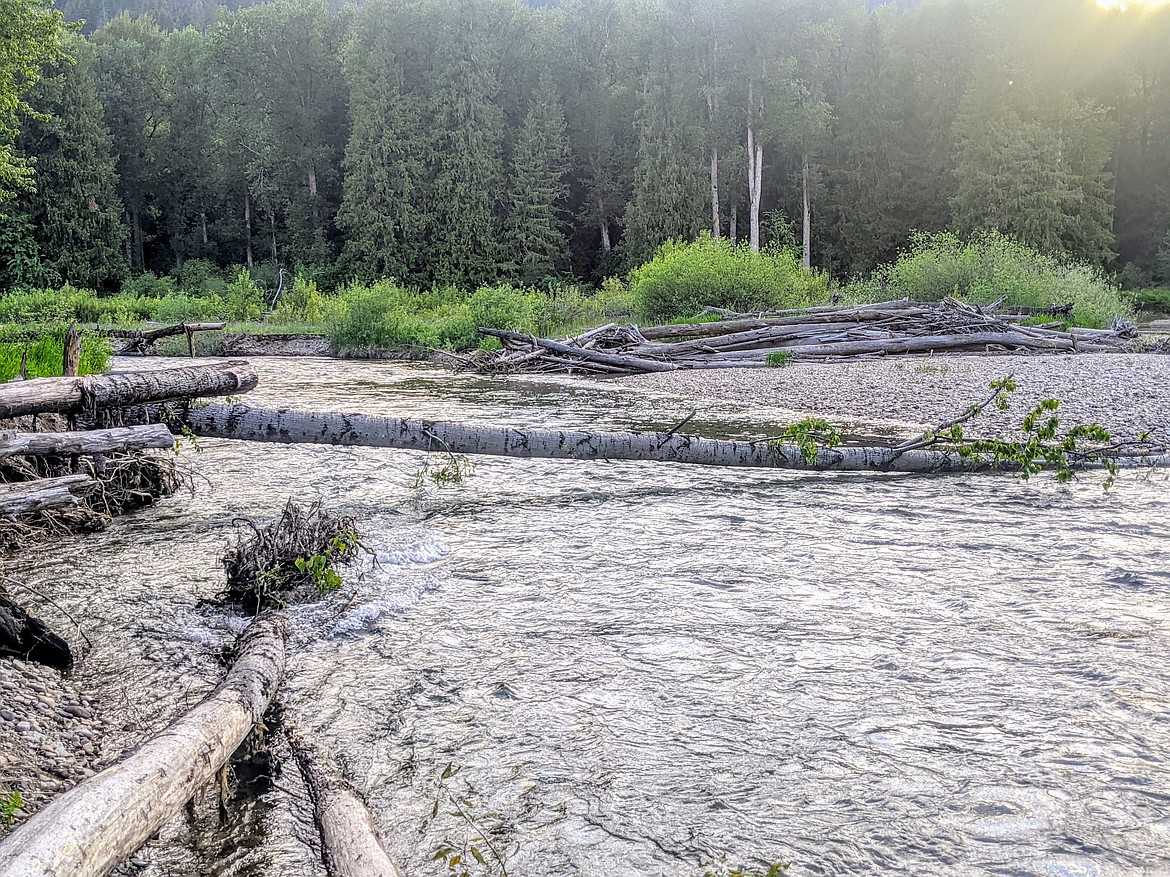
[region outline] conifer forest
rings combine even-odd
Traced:
[[[806,265],[844,280],[893,260],[915,232],[995,230],[1048,253],[1090,262],[1138,287],[1170,275],[1170,8],[1109,9],[1092,0],[940,0],[880,4],[855,0],[382,0],[343,5],[320,0],[280,0],[226,9],[206,0],[63,0],[64,22],[78,22],[25,98],[33,111],[9,131],[9,154],[33,173],[10,182],[0,230],[0,286],[72,284],[108,293],[141,272],[172,273],[194,258],[222,267],[278,265],[310,274],[324,284],[387,278],[418,287],[564,279],[594,283],[643,263],[668,239],[693,239],[703,232],[756,247],[787,243],[802,251]]]

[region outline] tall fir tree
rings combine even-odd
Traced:
[[[111,134],[105,124],[94,81],[93,49],[79,37],[70,38],[66,44],[74,63],[56,63],[29,95],[37,114],[27,123],[18,143],[19,149],[36,159],[35,189],[21,197],[21,205],[33,225],[44,268],[44,282],[54,285],[68,283],[97,290],[115,290],[127,271],[124,250],[126,230],[122,222],[122,205],[117,193]]]
[[[430,210],[426,239],[431,255],[431,279],[436,283],[475,286],[498,280],[505,260],[500,235],[504,190],[503,146],[505,131],[503,111],[493,100],[500,87],[493,56],[496,51],[489,29],[479,26],[480,0],[454,0],[439,25],[441,37],[434,64],[434,78],[430,94]]]
[[[568,156],[565,119],[560,99],[551,76],[542,75],[514,145],[509,191],[508,214],[504,230],[504,243],[511,253],[511,268],[527,284],[564,271],[567,263],[567,248],[559,217],[568,190],[565,181]]]
[[[364,279],[396,278],[402,281],[424,281],[422,240],[426,225],[426,130],[424,126],[424,100],[416,81],[407,82],[404,61],[413,51],[397,39],[398,28],[409,23],[401,6],[389,0],[379,0],[363,8],[344,56],[344,68],[350,92],[351,130],[344,157],[344,194],[337,221],[347,236],[345,254],[346,266]]]

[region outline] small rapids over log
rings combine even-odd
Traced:
[[[239,516],[271,521],[291,495],[355,519],[370,553],[325,602],[290,607],[286,692],[301,731],[335,754],[346,777],[368,800],[394,857],[411,877],[445,873],[433,854],[476,833],[433,803],[449,792],[474,802],[473,816],[490,823],[514,877],[639,874],[701,877],[706,863],[793,862],[789,874],[1130,874],[1169,868],[1170,748],[1170,490],[1163,475],[1124,474],[1113,492],[1102,494],[1096,475],[1069,490],[1046,479],[959,475],[944,480],[879,474],[714,470],[657,464],[485,459],[461,486],[410,488],[425,455],[384,449],[269,445],[202,439],[180,445],[207,483],[29,563],[28,579],[86,622],[91,645],[77,667],[82,683],[100,691],[111,730],[106,751],[133,745],[197,702],[222,675],[217,654],[246,621],[213,604],[223,589],[222,554]],[[667,429],[692,406],[624,388],[563,380],[505,381],[383,363],[255,360],[261,379],[255,404],[544,428]],[[307,799],[290,755],[240,823],[196,831],[180,816],[135,858],[140,875],[321,875]],[[768,432],[786,413],[713,402],[701,407],[687,428],[710,437],[743,438]]]

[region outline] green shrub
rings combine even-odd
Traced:
[[[495,287],[483,287],[470,297],[468,303],[473,321],[478,326],[531,333],[537,332],[537,321],[545,309],[546,301],[538,294],[518,290],[505,283]]]
[[[239,268],[235,279],[226,288],[225,299],[226,314],[229,319],[244,322],[259,320],[264,310],[265,301],[262,290],[245,269]]]
[[[21,360],[27,353],[26,372],[27,378],[61,376],[63,369],[65,326],[51,329],[34,341],[0,341],[0,381],[7,381],[19,374]],[[113,347],[107,338],[86,333],[82,338],[82,352],[78,371],[81,375],[98,373],[107,370]]]
[[[1136,291],[1135,296],[1135,303],[1138,308],[1144,311],[1156,313],[1170,314],[1170,288],[1154,288]]]
[[[207,260],[199,259],[188,259],[173,272],[179,287],[185,295],[197,297],[223,297],[227,287],[222,274],[215,264]]]
[[[735,246],[726,240],[715,240],[706,234],[693,243],[668,242],[661,247],[652,260],[631,272],[630,286],[637,313],[643,320],[662,321],[694,316],[708,306],[750,311],[805,307],[826,301],[828,294],[828,281],[825,276],[805,271],[798,258],[790,250],[774,250],[753,254],[746,245]]]
[[[951,295],[980,305],[1002,300],[1007,305],[1043,308],[1073,303],[1073,320],[1077,325],[1102,328],[1114,318],[1130,316],[1131,310],[1118,290],[1094,266],[1052,258],[997,232],[981,232],[965,240],[952,233],[918,233],[912,238],[910,248],[892,263],[875,270],[869,279],[850,283],[844,291],[847,302],[865,302],[904,298],[922,302],[935,302]]]
[[[225,317],[227,309],[224,300],[218,297],[195,297],[179,294],[166,296],[158,302],[152,318],[160,323],[171,324],[190,321],[216,320]]]
[[[603,281],[600,288],[592,298],[590,304],[593,311],[605,321],[627,319],[633,316],[635,309],[635,300],[630,288],[618,278],[612,277]]]
[[[161,299],[179,294],[178,288],[173,279],[167,277],[161,278],[148,271],[128,280],[122,285],[121,294],[128,297]]]
[[[286,288],[271,316],[274,322],[311,324],[316,325],[326,322],[337,309],[339,304],[336,296],[325,296],[318,289],[316,282],[298,274],[290,288]]]

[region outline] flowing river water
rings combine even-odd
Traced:
[[[478,833],[443,800],[438,819],[427,825],[447,764],[460,770],[444,784],[478,822],[504,825],[496,840],[512,877],[655,875],[700,877],[708,864],[791,862],[791,875],[1170,875],[1170,493],[1164,477],[1125,476],[1108,495],[1092,477],[1069,488],[1005,476],[921,477],[724,470],[652,464],[483,459],[463,486],[411,489],[422,455],[388,450],[266,445],[204,440],[181,454],[200,475],[197,489],[30,559],[28,576],[78,614],[92,643],[78,675],[101,694],[116,743],[129,746],[201,696],[222,673],[215,656],[244,622],[210,603],[224,585],[220,559],[236,517],[273,518],[290,496],[355,516],[375,557],[322,605],[296,607],[285,697],[297,725],[334,753],[369,802],[409,877],[447,873],[431,856],[446,841],[460,843]],[[666,427],[690,413],[684,402],[602,383],[483,379],[401,364],[259,359],[254,404],[425,417],[514,426]],[[173,823],[141,861],[143,874],[323,874],[295,770],[286,765],[257,801],[246,833]],[[714,435],[760,435],[787,414],[711,402],[687,426]]]

